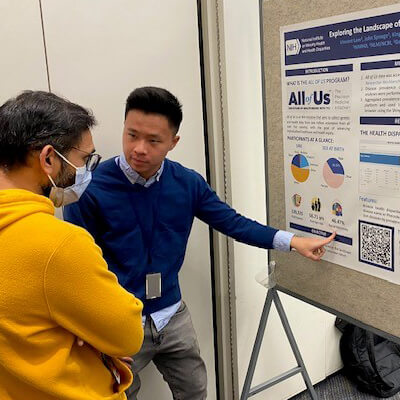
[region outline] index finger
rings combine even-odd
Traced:
[[[333,241],[336,235],[336,231],[334,231],[330,236],[325,239],[322,240],[322,245],[328,244],[329,243]]]

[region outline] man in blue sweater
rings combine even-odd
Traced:
[[[284,250],[296,249],[300,254],[318,261],[324,253],[324,245],[333,240],[334,235],[326,239],[304,238],[260,224],[239,214],[228,205],[221,201],[202,176],[196,172],[166,158],[168,152],[174,148],[180,139],[177,134],[182,118],[182,107],[177,98],[165,89],[153,87],[145,87],[134,90],[129,96],[126,103],[123,137],[123,153],[102,163],[95,172],[91,183],[82,196],[79,202],[65,208],[64,215],[66,220],[84,227],[91,233],[102,250],[109,267],[117,276],[121,285],[144,302],[143,316],[145,327],[145,337],[142,349],[134,358],[132,367],[135,377],[128,399],[136,399],[140,386],[139,372],[152,360],[171,389],[174,399],[189,400],[204,400],[207,395],[207,382],[205,365],[200,356],[198,345],[188,309],[182,300],[178,279],[178,273],[184,261],[185,252],[194,217],[198,218],[215,229],[241,242],[254,246]]]

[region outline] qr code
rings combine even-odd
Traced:
[[[365,263],[378,267],[394,271],[393,262],[393,253],[394,231],[393,227],[386,226],[363,221],[359,220],[359,261]]]

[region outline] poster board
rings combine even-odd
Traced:
[[[395,94],[388,96],[389,91],[400,92],[400,38],[399,34],[400,5],[391,1],[361,1],[328,3],[320,1],[284,1],[270,0],[263,3],[263,41],[267,135],[268,211],[270,225],[304,235],[316,234],[322,236],[333,230],[338,231],[338,240],[329,247],[324,261],[314,263],[295,254],[272,252],[271,258],[277,262],[277,282],[280,290],[379,332],[384,332],[386,337],[400,337],[400,305],[397,299],[400,294],[400,261],[399,238],[400,226],[396,216],[400,206],[400,199],[395,191],[395,183],[400,183],[397,170],[400,166],[400,142],[384,136],[382,132],[400,132],[400,97]],[[377,243],[388,238],[383,251]],[[376,181],[371,183],[371,175]]]

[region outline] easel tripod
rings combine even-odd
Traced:
[[[287,379],[299,373],[301,373],[308,389],[312,400],[318,400],[318,397],[312,384],[294,337],[280,299],[274,282],[270,280],[267,287],[267,295],[261,317],[253,349],[241,396],[241,400],[246,400],[250,397]],[[298,365],[294,368],[275,377],[263,383],[251,388],[251,384],[265,331],[266,325],[271,307],[273,301],[275,305],[279,316]],[[275,262],[271,261],[269,265],[269,276],[273,276],[271,272],[275,267]]]

